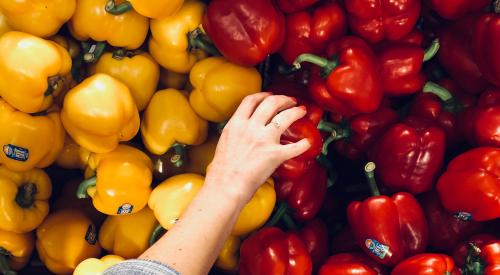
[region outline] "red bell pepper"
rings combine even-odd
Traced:
[[[315,219],[306,223],[301,229],[298,233],[305,246],[311,257],[313,265],[314,267],[321,265],[328,257],[329,253],[328,230],[325,223],[320,219]]]
[[[328,258],[327,262],[322,266],[319,272],[319,275],[382,275],[387,274],[386,270],[380,265],[364,254],[360,253],[340,253],[332,256]]]
[[[370,160],[374,161],[377,165],[379,171],[378,175],[384,185],[392,191],[405,191],[415,194],[419,194],[431,190],[435,179],[443,163],[445,148],[445,136],[444,132],[441,128],[434,125],[432,121],[417,117],[408,117],[404,122],[396,124],[385,133],[378,141],[369,155]]]
[[[303,10],[308,7],[313,5],[320,0],[277,0],[278,7],[284,12],[287,13],[297,12],[298,11]]]
[[[312,262],[309,254],[305,246],[298,235],[294,233],[286,233],[275,227],[266,227],[253,234],[243,242],[240,248],[240,261],[239,270],[241,275],[303,275],[312,273]]]
[[[383,0],[344,0],[349,16],[349,21],[352,31],[371,43],[376,43],[385,39],[392,40],[397,40],[403,37],[412,31],[419,18],[421,7],[421,0],[405,0],[401,1]]]
[[[326,2],[325,3],[315,7],[311,10],[303,10],[286,16],[286,29],[285,42],[280,50],[280,54],[287,63],[292,64],[296,57],[304,53],[308,53],[321,54],[326,48],[328,43],[333,40],[339,38],[345,34],[347,30],[347,17],[342,7],[338,3]]]
[[[434,275],[443,275],[460,274],[455,267],[455,265],[452,258],[447,255],[443,254],[438,254],[424,253],[408,258],[401,262],[395,267],[391,273],[391,275],[425,274]]]
[[[463,274],[467,275],[472,274],[497,275],[500,274],[500,240],[494,236],[483,234],[471,237],[468,241],[463,243],[458,246],[454,253],[454,258],[457,263],[463,263]]]
[[[455,213],[466,220],[484,221],[496,219],[500,217],[500,148],[486,147],[479,147],[466,152],[453,159],[449,164],[447,170],[439,179],[437,185],[437,191],[444,207],[449,211]]]
[[[203,22],[203,27],[212,41],[219,50],[228,60],[242,65],[253,66],[263,61],[268,55],[278,51],[281,47],[283,43],[285,35],[285,22],[284,15],[268,0],[212,0],[209,4]]]
[[[402,192],[394,194],[392,197],[385,196],[381,196],[376,185],[373,172],[375,168],[374,163],[369,163],[365,168],[372,192],[374,196],[369,198],[362,202],[354,201],[349,204],[347,212],[348,220],[354,236],[356,240],[366,254],[379,263],[389,266],[394,266],[405,258],[425,251],[428,241],[428,229],[426,220],[422,209],[418,202],[411,194]]]
[[[439,39],[441,46],[438,56],[440,63],[445,69],[453,80],[455,80],[466,92],[474,94],[479,94],[489,85],[480,70],[472,54],[472,50],[474,27],[477,24],[479,17],[478,15],[469,15],[455,22],[448,27],[442,30],[439,34]]]
[[[432,9],[436,12],[442,17],[448,19],[457,19],[464,16],[466,14],[482,10],[484,8],[490,4],[492,0],[428,0],[429,3]]]
[[[496,236],[488,234],[478,234],[470,237],[466,240],[455,246],[452,255],[454,260],[457,265],[462,266],[466,264],[467,257],[469,256],[469,252],[471,252],[471,245],[476,246],[474,247],[480,248],[484,246],[485,244],[497,241],[499,240]]]
[[[343,115],[351,115],[357,113],[368,113],[377,110],[382,99],[383,94],[381,85],[381,81],[376,60],[372,51],[365,42],[358,38],[350,36],[347,36],[329,45],[327,52],[328,56],[335,56],[335,60],[331,60],[310,54],[302,54],[295,60],[294,65],[295,69],[300,69],[302,62],[310,62],[319,66],[313,66],[311,73],[308,89],[312,99],[320,106],[329,111]]]
[[[483,16],[478,20],[474,34],[473,41],[473,51],[475,59],[479,67],[485,78],[498,87],[500,87],[500,53],[498,49],[500,48],[500,14],[490,13]]]

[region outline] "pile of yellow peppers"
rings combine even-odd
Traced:
[[[172,228],[204,183],[204,176],[214,155],[219,136],[218,125],[228,120],[244,97],[261,91],[262,79],[257,69],[231,63],[198,43],[193,44],[193,37],[205,35],[200,27],[207,5],[198,0],[0,0],[0,185],[0,273],[11,274],[24,268],[30,270],[40,262],[52,273],[85,275],[99,274],[112,265],[124,260],[140,256],[163,232]],[[237,270],[240,240],[264,225],[273,210],[276,200],[273,180],[269,179],[260,188],[241,214],[216,263],[217,267],[226,271]]]

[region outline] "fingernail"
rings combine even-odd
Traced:
[[[307,112],[307,110],[306,106],[302,105],[298,107],[300,108]]]

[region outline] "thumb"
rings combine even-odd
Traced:
[[[308,150],[311,146],[311,142],[307,139],[303,139],[299,141],[298,142],[285,145],[281,145],[281,149],[284,159],[283,161],[296,157],[302,154]]]

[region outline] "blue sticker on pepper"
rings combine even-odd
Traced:
[[[122,205],[118,208],[117,214],[120,215],[128,214],[132,213],[133,207],[133,205],[129,203],[126,203]]]
[[[28,149],[9,144],[3,146],[3,151],[6,156],[11,159],[24,162],[28,160],[29,156],[29,151]]]
[[[389,254],[389,246],[384,245],[374,239],[366,239],[365,242],[365,244],[369,251],[381,259],[384,259],[387,254]]]
[[[459,220],[464,221],[471,221],[472,219],[472,214],[467,212],[459,212],[455,214],[454,213],[454,217]]]
[[[85,240],[91,245],[95,245],[97,242],[97,234],[96,227],[92,224],[90,224],[87,229],[85,236]]]

